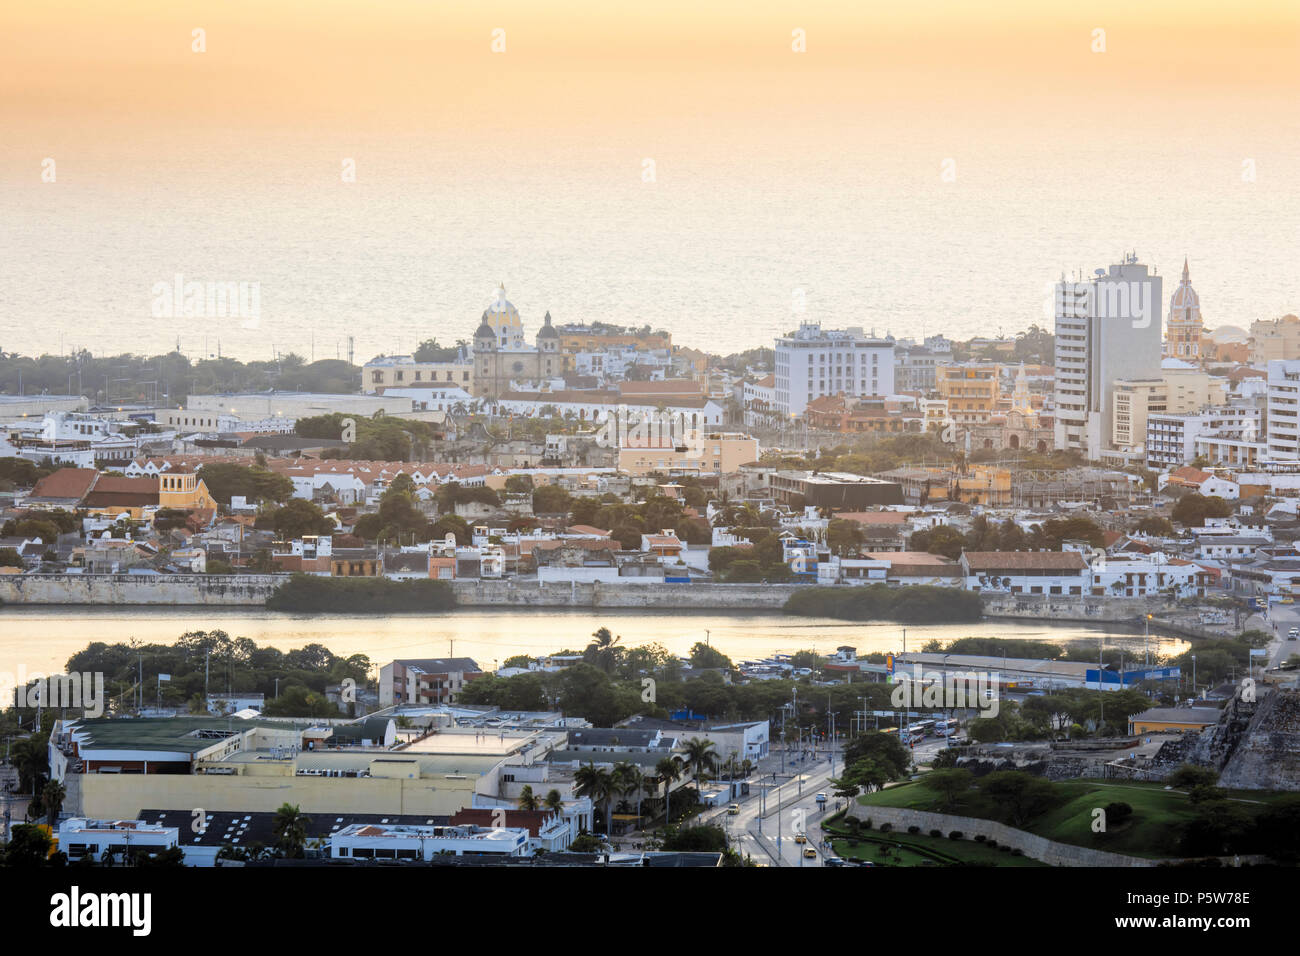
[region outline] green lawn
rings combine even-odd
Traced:
[[[1058,799],[1052,807],[1021,827],[1027,831],[1063,843],[1147,858],[1179,856],[1178,843],[1181,830],[1195,815],[1195,809],[1186,793],[1165,790],[1162,783],[1081,779],[1055,783]],[[940,795],[916,782],[888,788],[858,798],[861,805],[908,808],[988,819],[1000,819],[999,808],[973,790],[969,796],[958,799],[951,807],[944,807]],[[1134,810],[1132,818],[1104,833],[1093,832],[1094,809],[1115,802],[1128,803]],[[1287,793],[1232,792],[1226,795],[1243,801],[1243,807],[1253,813]]]
[[[861,830],[854,844],[843,827],[835,825],[842,821],[838,818],[824,823],[822,828],[831,835],[835,854],[843,858],[868,860],[879,866],[913,866],[965,864],[991,866],[1042,867],[1045,863],[967,839],[959,840],[916,834]]]

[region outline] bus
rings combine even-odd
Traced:
[[[906,729],[908,733],[914,735],[918,734],[923,738],[933,733],[937,722],[931,719],[916,721]]]
[[[934,732],[937,736],[948,737],[954,735],[958,730],[959,724],[956,719],[939,720],[935,725]]]

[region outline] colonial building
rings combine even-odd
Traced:
[[[1165,344],[1165,355],[1197,363],[1202,359],[1201,338],[1204,331],[1198,296],[1191,286],[1187,260],[1185,259],[1181,281],[1171,297]]]
[[[534,348],[525,344],[523,325],[517,310],[505,297],[504,285],[498,288],[496,299],[483,314],[481,324],[474,336],[474,354],[472,391],[474,395],[495,398],[510,390],[512,382],[541,380],[560,376],[567,370],[569,359],[562,351],[559,334],[554,327],[549,312],[545,315],[543,327],[538,331]]]

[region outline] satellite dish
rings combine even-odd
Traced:
[[[1102,268],[1098,268],[1094,270],[1094,274],[1098,276],[1103,276],[1106,274],[1106,270]]]

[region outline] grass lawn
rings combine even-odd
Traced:
[[[842,826],[836,826],[836,822],[829,821],[823,827],[832,837],[832,844],[836,855],[848,859],[868,860],[879,866],[913,866],[967,864],[989,866],[1046,867],[1046,863],[1006,852],[969,839],[958,840],[919,834],[861,830],[854,846]]]
[[[1147,858],[1179,857],[1178,840],[1183,827],[1195,816],[1195,808],[1186,793],[1165,790],[1162,783],[1084,779],[1056,782],[1057,801],[1022,827],[1025,831],[1063,843]],[[945,808],[940,795],[917,782],[889,788],[857,798],[865,806],[884,806],[943,812],[986,819],[1001,819],[998,807],[974,791]],[[1122,824],[1102,833],[1093,832],[1094,809],[1117,801],[1131,805],[1134,814]],[[1243,800],[1242,807],[1252,814],[1287,794],[1244,792],[1229,792],[1228,797]]]

